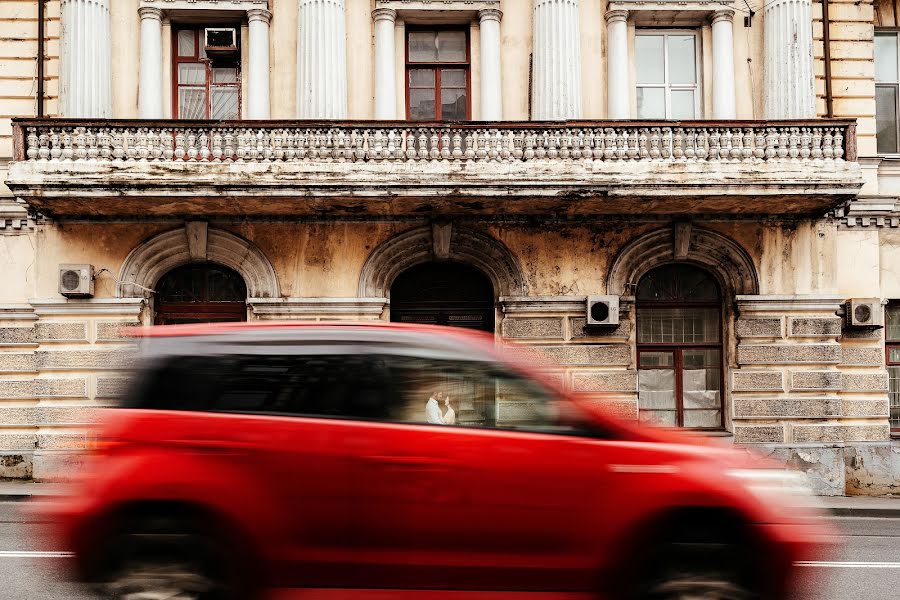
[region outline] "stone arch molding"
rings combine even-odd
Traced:
[[[358,296],[389,298],[391,284],[399,274],[411,267],[434,260],[453,260],[478,268],[491,280],[496,296],[516,296],[527,295],[527,286],[518,260],[502,242],[485,234],[467,228],[457,227],[447,223],[421,227],[405,232],[384,242],[372,252],[363,267],[358,288]]]
[[[632,295],[641,277],[653,268],[666,263],[681,261],[690,262],[705,267],[717,276],[724,288],[722,292],[731,297],[743,294],[758,294],[759,286],[757,273],[752,258],[739,244],[718,232],[694,227],[689,223],[677,223],[674,227],[650,232],[630,241],[617,255],[608,274],[607,288],[611,294]]]
[[[135,248],[125,260],[118,278],[117,297],[144,297],[149,293],[164,274],[179,266],[193,262],[212,262],[231,268],[242,276],[247,286],[248,298],[270,298],[279,297],[279,288],[274,268],[259,248],[250,242],[228,231],[207,227],[206,223],[189,223],[184,227],[159,234],[147,240]]]

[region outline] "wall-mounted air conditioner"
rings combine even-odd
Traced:
[[[845,326],[853,328],[867,328],[871,329],[883,327],[883,317],[881,300],[877,298],[855,298],[847,301],[845,305]]]
[[[592,295],[587,297],[587,326],[615,326],[619,324],[619,296],[613,295]]]
[[[60,264],[58,273],[59,293],[67,297],[89,297],[93,296],[94,288],[94,274],[92,265],[86,264]]]

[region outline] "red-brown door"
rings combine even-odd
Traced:
[[[156,287],[156,314],[155,323],[159,325],[192,323],[245,321],[247,317],[246,298],[246,286],[241,276],[234,271],[225,267],[209,263],[184,265],[171,271],[162,277]]]

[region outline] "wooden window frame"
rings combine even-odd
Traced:
[[[213,84],[213,64],[210,58],[200,58],[200,41],[203,37],[203,31],[207,28],[236,28],[236,44],[240,52],[242,42],[240,34],[240,26],[233,24],[213,24],[195,25],[189,24],[173,25],[171,30],[172,54],[172,110],[173,118],[180,119],[179,108],[179,64],[204,64],[206,69],[205,80],[206,99],[205,114],[205,119],[211,119],[212,87],[225,88],[231,87],[237,89],[238,104],[237,111],[239,120],[243,117],[242,96],[242,73],[240,60],[236,61],[234,68],[236,69],[236,82],[232,84]],[[185,30],[194,31],[194,54],[189,57],[183,57],[179,55],[178,40],[178,33]],[[186,85],[183,87],[200,87]]]
[[[877,68],[875,77],[876,99],[878,89],[893,89],[895,93],[895,106],[894,123],[895,147],[891,150],[886,150],[876,149],[876,154],[883,155],[887,155],[900,153],[900,29],[896,28],[879,28],[875,30],[875,37],[886,36],[894,37],[897,41],[898,54],[897,59],[898,72],[896,73],[893,81],[879,81],[877,78]],[[877,131],[877,110],[876,112],[876,133]],[[877,134],[876,136],[876,146],[878,145]],[[873,60],[876,60],[874,53]]]
[[[407,25],[404,34],[404,59],[405,63],[404,78],[406,113],[406,120],[419,122],[442,121],[441,84],[440,74],[442,69],[456,67],[464,70],[466,74],[466,121],[471,120],[472,101],[471,90],[471,39],[470,30],[467,25]],[[466,58],[464,62],[411,62],[409,54],[409,34],[415,32],[440,32],[442,31],[462,31],[465,35]],[[410,69],[432,69],[435,76],[435,119],[427,120],[413,119],[411,115],[410,92]]]
[[[719,403],[720,421],[717,427],[689,427],[693,431],[721,431],[725,429],[725,363],[724,358],[725,348],[724,337],[723,305],[721,300],[683,301],[651,300],[636,301],[636,322],[640,317],[640,309],[673,308],[715,308],[717,312],[719,338],[719,342],[636,342],[637,371],[646,370],[675,369],[676,427],[684,428],[683,367],[683,350],[719,350]],[[673,366],[641,366],[641,355],[645,352],[673,352]]]
[[[660,84],[643,84],[637,82],[637,52],[635,47],[634,65],[635,81],[634,87],[635,95],[635,102],[634,113],[637,118],[637,89],[642,88],[664,89],[664,109],[665,113],[661,118],[672,119],[671,99],[672,91],[681,91],[692,90],[694,94],[694,119],[702,119],[702,97],[703,92],[702,77],[703,68],[701,47],[702,41],[701,29],[693,28],[663,29],[638,27],[635,32],[635,39],[641,35],[656,36],[663,36],[664,82]],[[695,84],[670,84],[669,79],[669,67],[668,36],[689,35],[694,38]]]
[[[891,300],[885,308],[884,314],[885,322],[885,360],[886,368],[895,367],[900,368],[900,361],[891,361],[891,349],[895,349],[900,350],[900,338],[892,339],[888,339],[887,316],[888,310],[892,305],[897,306],[900,304],[900,300]],[[890,392],[889,390],[889,424],[891,434],[900,434],[900,422],[891,422],[890,417],[890,409],[895,405],[891,403]],[[889,379],[890,382],[890,373],[888,373]]]

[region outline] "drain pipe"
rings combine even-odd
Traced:
[[[38,118],[44,118],[44,101],[45,85],[44,81],[45,65],[45,47],[44,43],[45,37],[45,0],[38,0],[38,29],[37,36],[38,40],[37,63],[37,84],[36,88],[37,92],[37,108],[36,110]]]
[[[823,45],[824,74],[825,92],[826,114],[826,118],[834,118],[831,65],[830,31],[829,8],[829,0],[822,0]]]

